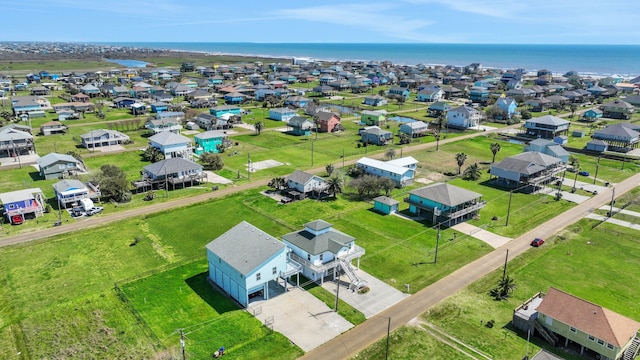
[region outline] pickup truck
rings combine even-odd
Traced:
[[[87,216],[91,216],[102,212],[103,211],[103,207],[99,206],[98,207],[94,207],[86,211],[86,214]]]

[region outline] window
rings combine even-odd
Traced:
[[[577,332],[576,328],[572,327],[570,327],[570,331],[573,333],[576,333]]]
[[[611,344],[607,343],[607,348],[613,350],[614,348],[615,347]]]
[[[595,337],[591,335],[588,335],[588,339],[591,341],[594,341],[595,343]]]
[[[277,267],[273,267],[272,270],[272,274],[276,274],[277,272]]]
[[[307,260],[310,261],[311,261],[311,256],[309,253],[307,256]]]
[[[323,254],[320,254],[319,256],[319,260],[322,261],[323,261]]]
[[[256,280],[259,280],[257,281],[261,280],[261,273],[257,273],[256,276]]]
[[[604,345],[604,341],[600,339],[597,339],[597,343],[600,345]]]

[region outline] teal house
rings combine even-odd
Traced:
[[[241,113],[241,109],[239,106],[231,105],[220,105],[222,106],[218,106],[211,108],[210,109],[210,114],[215,116],[216,117],[220,117],[225,114],[238,115],[242,114]]]
[[[383,214],[388,215],[397,212],[399,203],[398,201],[392,198],[385,196],[379,196],[374,199],[374,209],[379,212]]]
[[[481,194],[445,183],[436,183],[409,192],[409,196],[405,200],[409,205],[409,211],[413,214],[424,217],[429,220],[432,224],[439,224],[445,227],[448,227],[470,219],[477,215],[480,209],[487,204],[481,200]]]
[[[227,135],[223,131],[211,130],[195,135],[194,140],[196,144],[194,152],[198,155],[200,155],[206,152],[219,153],[220,151],[218,146],[224,144],[227,148],[230,144],[230,142]]]

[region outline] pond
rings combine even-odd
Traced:
[[[354,113],[357,111],[353,108],[339,105],[333,105],[333,104],[329,106],[332,110],[340,112],[340,113],[358,115]]]
[[[106,59],[107,62],[110,62],[119,64],[128,67],[134,67],[141,68],[145,67],[148,63],[143,61],[127,59]]]
[[[409,123],[419,121],[411,118],[396,116],[394,117],[387,119],[390,120],[403,123]]]

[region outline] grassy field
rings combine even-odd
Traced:
[[[640,310],[629,304],[634,304],[640,296],[638,289],[629,285],[635,282],[640,255],[636,230],[604,223],[591,230],[594,220],[583,220],[551,239],[542,247],[531,250],[508,264],[508,274],[516,280],[517,288],[508,300],[498,302],[491,299],[488,292],[502,275],[502,270],[498,270],[462,291],[424,314],[422,319],[433,323],[444,329],[447,333],[488,354],[495,359],[513,359],[522,357],[526,349],[526,335],[513,330],[510,326],[513,309],[539,291],[546,291],[553,286],[632,318],[640,320]],[[432,339],[424,340],[421,333],[404,337],[404,343],[419,347],[428,347]],[[428,357],[437,359],[452,358],[465,358],[461,353],[451,358],[447,346],[435,347]],[[400,345],[391,348],[392,358],[404,358],[410,354],[405,345]],[[547,344],[539,338],[533,338],[530,350],[535,352],[541,347],[549,348]],[[371,349],[367,350],[365,359],[374,349],[378,349],[385,343],[381,341]],[[492,319],[496,324],[492,329],[481,325]],[[412,331],[404,327],[400,333],[405,334]],[[563,353],[565,359],[578,359]]]

